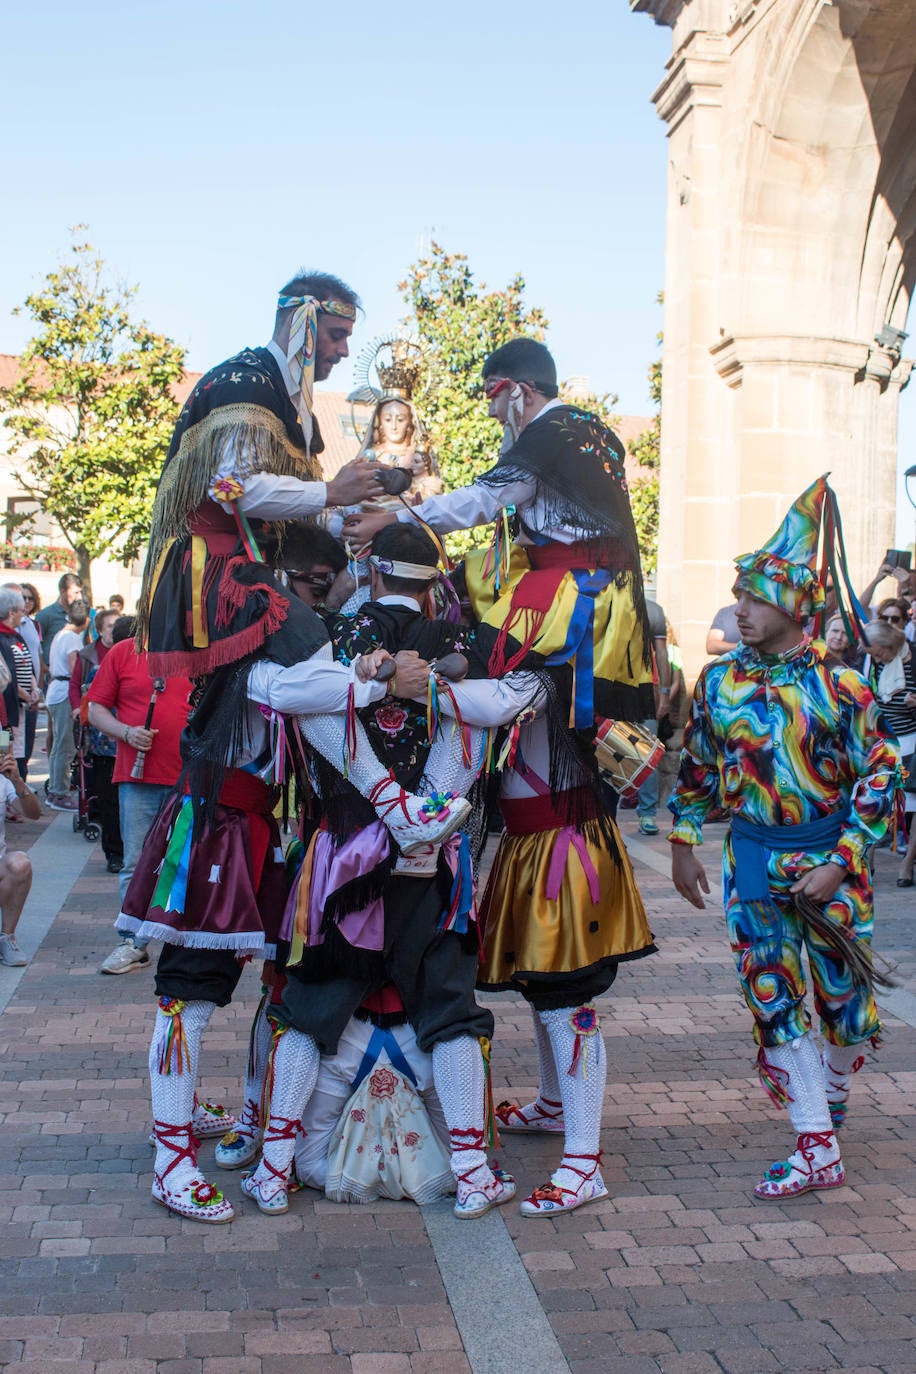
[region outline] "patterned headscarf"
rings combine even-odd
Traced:
[[[286,352],[288,368],[293,379],[299,372],[299,396],[297,407],[307,445],[310,449],[313,425],[313,395],[318,313],[323,313],[353,321],[356,317],[356,306],[336,300],[320,301],[310,296],[288,296],[281,294],[278,300],[278,310],[294,310]]]

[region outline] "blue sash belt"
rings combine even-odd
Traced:
[[[766,826],[748,821],[738,813],[733,813],[731,820],[732,847],[735,859],[735,885],[742,905],[753,903],[768,903],[770,899],[770,887],[766,864],[768,852],[807,851],[817,852],[835,848],[848,815],[845,811],[822,817],[806,824]]]

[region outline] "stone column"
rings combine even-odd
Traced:
[[[860,588],[894,536],[897,402],[910,370],[898,347],[907,309],[913,239],[897,228],[911,218],[912,176],[907,177],[916,40],[916,0],[835,0],[631,0],[631,6],[673,28],[673,54],[653,99],[668,128],[669,160],[663,373],[659,597],[677,629],[691,679],[705,660],[705,634],[715,610],[730,601],[734,556],[753,550],[776,529],[793,498],[821,472],[829,471],[840,498],[854,582]],[[879,345],[875,337],[889,324],[893,341]]]

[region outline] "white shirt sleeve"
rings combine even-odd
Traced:
[[[257,473],[243,479],[244,493],[237,503],[247,515],[268,520],[305,517],[317,514],[325,509],[327,494],[325,481],[303,481],[291,476],[282,476],[266,473]]]
[[[324,481],[302,481],[294,477],[255,472],[245,476],[238,475],[251,469],[254,457],[253,450],[238,431],[232,433],[220,450],[219,461],[208,492],[213,499],[219,500],[217,484],[221,478],[239,482],[245,490],[239,500],[240,508],[248,515],[271,520],[313,515],[324,509],[327,495]]]
[[[397,514],[400,521],[409,521],[412,513],[416,513],[438,533],[447,533],[488,523],[495,519],[500,510],[511,505],[518,507],[530,503],[534,495],[533,483],[517,482],[498,487],[490,487],[479,481],[468,486],[430,498],[409,510],[403,509]]]
[[[515,672],[494,680],[469,680],[448,684],[454,697],[454,705],[448,693],[442,690],[439,695],[439,704],[443,714],[454,715],[456,705],[464,722],[470,726],[491,727],[510,723],[525,707],[531,707],[537,711],[542,710],[546,699],[544,691],[537,678],[530,673]]]
[[[269,661],[261,661],[254,666],[249,675],[247,693],[250,700],[285,714],[343,713],[346,709],[349,685],[354,685],[354,706],[359,709],[381,699],[386,693],[386,684],[375,681],[360,683],[355,674],[356,658],[348,668],[333,660],[330,644],[325,644],[307,661],[286,668]]]

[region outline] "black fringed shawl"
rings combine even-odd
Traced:
[[[162,554],[176,541],[189,536],[193,514],[209,499],[209,489],[228,443],[237,441],[236,472],[240,479],[261,472],[313,481],[321,475],[314,458],[324,447],[316,424],[312,434],[311,455],[306,447],[301,425],[276,361],[266,348],[249,348],[220,364],[199,379],[180,413],[157,490],[152,515],[148,555],[138,613],[138,642],[146,645],[150,627],[150,591]],[[159,646],[148,643],[154,654]]]
[[[525,426],[515,443],[500,457],[495,467],[477,479],[482,484],[497,488],[520,480],[534,484],[534,500],[544,512],[545,525],[578,531],[580,542],[594,544],[600,565],[631,576],[634,605],[643,625],[643,660],[648,665],[651,660],[651,636],[647,619],[637,536],[631,509],[625,471],[625,450],[618,436],[594,414],[571,405],[554,407]],[[539,532],[528,529],[520,516],[521,528],[529,537]]]

